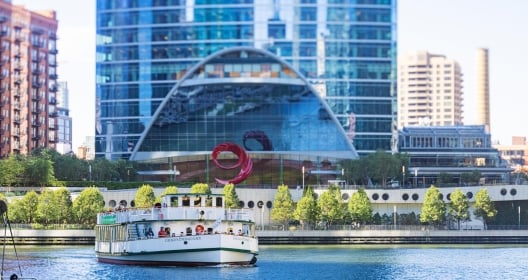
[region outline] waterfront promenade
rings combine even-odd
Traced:
[[[259,245],[284,245],[349,244],[528,244],[528,230],[524,229],[520,230],[429,230],[424,228],[420,230],[304,230],[270,230],[258,231]],[[40,230],[14,229],[13,234],[13,239],[16,245],[93,245],[95,238],[93,230]],[[8,232],[6,242],[11,243],[11,237]],[[3,230],[0,237],[4,236]]]

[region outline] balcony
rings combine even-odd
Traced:
[[[51,74],[50,73],[49,78],[53,80],[57,80],[58,79],[58,75],[56,74]]]
[[[50,104],[55,105],[57,102],[56,98],[50,98],[49,103]]]
[[[57,92],[58,91],[58,87],[55,85],[54,85],[50,87],[49,90],[51,92]]]
[[[40,88],[41,86],[42,85],[38,82],[33,82],[32,85],[33,88]]]

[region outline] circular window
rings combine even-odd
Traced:
[[[402,199],[405,201],[407,201],[409,198],[409,194],[405,193],[402,195]]]
[[[253,201],[249,201],[248,203],[248,207],[250,208],[254,208],[254,202]]]
[[[412,198],[415,202],[416,201],[419,199],[419,195],[415,193],[415,194],[412,195]]]
[[[273,202],[269,201],[266,203],[266,207],[269,209],[273,208],[272,207],[272,203]]]
[[[510,193],[513,197],[514,196],[517,194],[517,190],[514,188],[513,187],[510,191]]]
[[[258,201],[257,203],[257,207],[260,208],[262,208],[264,204],[263,201]]]
[[[119,204],[121,206],[126,207],[127,205],[127,204],[126,200],[121,200]]]
[[[110,208],[111,207],[115,207],[116,205],[116,201],[114,200],[110,200],[109,203]]]
[[[349,194],[347,193],[343,193],[342,196],[343,201],[344,200],[348,200],[349,196]]]
[[[385,192],[382,196],[383,201],[384,200],[388,200],[389,199],[389,195],[386,193]]]
[[[444,199],[444,197],[442,193],[439,194],[439,199],[442,200]]]
[[[131,207],[135,207],[135,202],[133,199],[130,203]]]
[[[504,195],[503,196],[507,194],[507,190],[503,188],[504,189],[501,189],[500,193],[502,194],[500,195]]]
[[[449,200],[450,202],[451,198],[451,193],[450,193],[448,194],[447,195],[447,200]]]
[[[244,201],[239,201],[239,206],[240,208],[244,208],[245,204]]]
[[[467,191],[466,196],[468,199],[472,199],[473,197],[473,193],[472,192],[468,192]]]
[[[379,198],[379,194],[378,193],[374,193],[372,196],[373,201],[374,200],[378,200]]]

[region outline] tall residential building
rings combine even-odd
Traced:
[[[0,1],[0,158],[12,154],[26,154],[36,148],[55,148],[57,140],[57,126],[56,93],[58,89],[57,84],[57,60],[56,35],[58,22],[54,11],[30,11],[21,6],[13,5],[6,1]]]
[[[482,48],[477,50],[477,65],[476,69],[477,73],[477,117],[476,124],[485,125],[486,129],[490,132],[490,114],[489,91],[489,72],[488,53],[488,49]]]
[[[97,82],[96,105],[96,156],[114,159],[122,158],[160,163],[159,170],[172,170],[172,164],[183,161],[184,157],[202,159],[210,154],[215,145],[224,142],[233,142],[246,147],[252,157],[289,158],[298,162],[309,161],[319,164],[324,158],[334,163],[339,159],[352,158],[381,149],[389,151],[396,148],[397,140],[395,101],[396,43],[396,1],[387,0],[311,1],[251,0],[224,0],[108,1],[98,0],[97,5]]]
[[[69,92],[67,82],[62,81],[58,83],[59,89],[57,93],[57,104],[56,104],[58,116],[57,117],[57,140],[56,149],[59,153],[64,154],[72,153],[72,119],[69,115]]]
[[[456,126],[463,125],[463,83],[461,68],[457,62],[442,55],[431,54],[425,51],[421,51],[400,56],[398,59],[398,127],[401,128],[408,126]]]

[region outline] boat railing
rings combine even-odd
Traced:
[[[125,223],[146,220],[173,220],[177,219],[182,220],[246,220],[248,221],[253,219],[253,214],[250,209],[227,209],[219,207],[161,207],[159,208],[156,207],[152,208],[132,208],[98,214],[97,224],[104,224]]]

